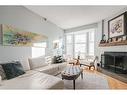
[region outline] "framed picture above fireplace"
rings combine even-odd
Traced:
[[[127,24],[126,26],[127,21],[126,16],[127,18],[127,13],[126,12],[108,21],[108,37],[111,38],[125,35],[127,33],[126,29],[127,31],[127,26],[126,28]]]

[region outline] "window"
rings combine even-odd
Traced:
[[[33,47],[34,46],[33,48],[32,46],[32,58],[39,57],[45,55],[46,42],[41,42],[43,43],[34,43]]]
[[[67,55],[71,55],[73,57],[77,58],[77,57],[80,53],[80,57],[83,58],[86,56],[84,55],[94,55],[94,33],[95,29],[85,29],[87,30],[78,31],[70,33],[66,33],[66,53]]]
[[[72,56],[73,56],[73,34],[69,34],[67,35],[66,36],[66,47],[67,55]]]
[[[89,34],[89,55],[94,55],[94,31],[90,31]]]
[[[74,54],[75,58],[77,58],[80,52],[80,57],[83,58],[85,57],[86,51],[86,31],[85,33],[83,32],[82,34],[82,30],[81,32],[76,32],[74,35],[74,40],[75,38],[74,45]]]
[[[71,44],[72,42],[73,44],[73,37],[72,39],[73,35],[71,34],[69,35],[67,35],[66,38],[67,43]]]

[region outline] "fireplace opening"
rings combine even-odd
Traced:
[[[127,80],[127,52],[103,52],[105,53],[101,55],[101,67],[106,70],[110,72],[112,72],[116,74],[126,78]]]
[[[104,65],[102,66],[101,64],[102,68],[112,71],[116,73],[127,74],[127,53],[123,52],[104,52],[103,56],[102,54],[101,57],[101,62],[104,62],[102,64]]]

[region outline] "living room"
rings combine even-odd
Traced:
[[[127,31],[126,26],[127,6],[123,5],[115,6],[112,5],[108,6],[70,6],[72,5],[64,6],[39,6],[29,5],[19,6],[15,5],[11,6],[5,5],[0,7],[0,42],[0,72],[2,71],[0,78],[0,88],[5,90],[10,89],[16,90],[15,89],[23,90],[22,89],[28,90],[27,89],[33,90],[34,89],[44,90],[45,89],[54,89],[61,90],[59,89],[69,90],[67,89],[74,90],[72,89],[79,90],[98,90],[102,89],[106,90],[117,89],[127,89],[127,59],[126,61],[127,55],[127,35],[126,37]],[[119,21],[120,18],[121,22],[117,22],[119,24],[114,29],[118,28],[118,33],[113,34],[112,25],[117,21]],[[3,76],[3,72],[5,73]],[[14,71],[19,70],[21,71]]]

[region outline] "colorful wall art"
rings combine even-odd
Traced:
[[[4,24],[0,25],[2,26],[2,36],[3,34],[2,38],[3,42],[2,40],[3,45],[6,45],[9,46],[7,45],[11,46],[9,45],[14,46],[33,46],[33,43],[35,43],[43,41],[47,39],[47,37],[43,35],[38,34],[30,32],[24,31],[9,25],[5,25]]]

